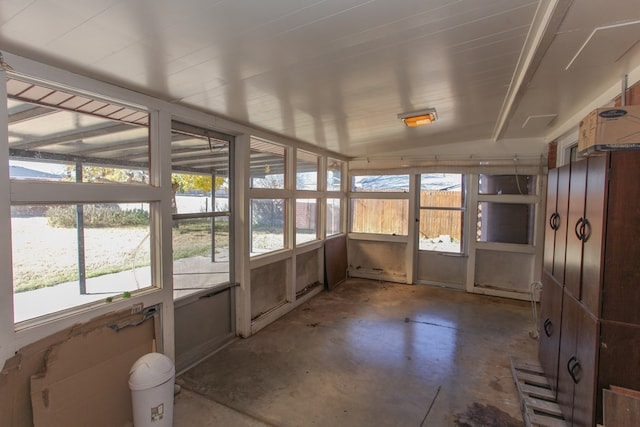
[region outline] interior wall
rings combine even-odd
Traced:
[[[365,277],[381,278],[385,280],[402,283],[406,282],[407,273],[406,268],[407,247],[406,243],[374,241],[360,240],[350,238],[348,241],[348,263],[349,275],[353,277]]]
[[[296,281],[295,285],[296,293],[302,292],[306,288],[315,284],[320,284],[322,280],[320,264],[321,262],[321,250],[317,249],[309,252],[298,254],[296,257]]]
[[[232,287],[198,296],[195,300],[187,299],[175,304],[175,322],[174,326],[175,334],[176,371],[179,372],[196,362],[204,355],[208,354],[235,337],[235,307],[234,289]]]
[[[466,282],[466,265],[468,261],[468,257],[464,255],[448,254],[426,251],[419,251],[417,265],[417,282],[420,283],[442,285],[455,288],[464,289]]]
[[[253,269],[251,273],[251,318],[254,319],[278,307],[286,302],[287,292],[288,268],[289,260],[284,260]]]
[[[514,292],[518,292],[528,294],[531,284],[537,279],[535,275],[536,261],[535,254],[525,253],[512,253],[487,250],[478,250],[476,254],[475,273],[475,283],[477,287],[499,289]]]
[[[131,315],[129,311],[111,313],[65,329],[34,342],[20,349],[7,361],[0,375],[0,425],[23,427],[38,425],[60,426],[79,425],[95,425],[98,419],[102,425],[126,425],[132,422],[132,410],[128,380],[129,371],[134,362],[140,357],[155,350],[155,334],[157,323],[154,315],[146,316],[142,314]]]

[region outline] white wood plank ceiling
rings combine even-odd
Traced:
[[[637,0],[618,0],[606,3],[594,0],[344,0],[46,0],[16,1],[0,0],[0,49],[242,122],[353,157],[394,153],[449,144],[506,138],[548,138],[603,91],[640,66],[640,8]],[[425,128],[407,129],[397,118],[398,113],[435,106],[440,120]]]

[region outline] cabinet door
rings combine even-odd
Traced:
[[[560,168],[554,169],[549,172],[549,182],[547,200],[547,220],[545,236],[544,263],[544,268],[551,273],[557,282],[562,285],[564,284],[566,243],[567,235],[567,230],[569,194],[570,166],[567,165]]]
[[[598,334],[598,323],[595,317],[583,306],[567,292],[565,287],[565,294],[563,300],[562,325],[558,374],[558,402],[569,425],[574,426],[592,426],[595,415],[595,400],[596,366]]]
[[[557,211],[559,216],[558,229],[556,232],[555,241],[553,275],[557,282],[564,286],[565,278],[566,247],[567,243],[569,199],[570,193],[570,164],[559,168],[558,178]]]
[[[554,252],[556,236],[557,229],[558,231],[560,219],[557,208],[558,178],[559,169],[550,169],[548,173],[547,184],[546,213],[545,235],[544,248],[543,265],[544,269],[551,274],[553,274],[554,259]]]
[[[580,232],[581,228],[584,223],[584,215],[586,188],[587,167],[588,163],[585,159],[571,164],[571,171],[569,201],[568,222],[566,256],[565,267],[565,287],[571,295],[580,301],[581,293],[582,249],[583,243],[580,237]]]
[[[543,275],[543,287],[541,295],[540,312],[539,360],[544,371],[554,391],[557,392],[558,372],[558,365],[560,346],[560,340],[562,316],[562,303],[563,293],[561,285],[556,282],[546,271]]]
[[[603,286],[602,318],[627,323],[640,324],[640,261],[640,194],[640,151],[628,151],[611,153],[608,193],[607,218],[607,233],[605,247],[605,264]]]
[[[565,286],[563,301],[560,350],[559,353],[558,372],[557,401],[562,410],[563,414],[569,425],[571,425],[573,414],[575,383],[568,368],[575,360],[577,345],[577,335],[579,324],[579,305],[575,299],[568,293]]]
[[[582,272],[580,297],[584,305],[596,316],[600,316],[601,286],[601,277],[603,257],[603,239],[606,201],[605,201],[607,186],[608,156],[590,157],[588,163],[584,220],[582,227],[585,235],[583,241]]]
[[[596,402],[596,366],[599,329],[597,320],[586,308],[580,307],[577,318],[578,320],[578,325],[575,356],[576,360],[573,365],[569,364],[569,368],[573,369],[576,382],[574,388],[573,421],[573,426],[590,427],[594,426]]]

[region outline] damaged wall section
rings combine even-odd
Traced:
[[[148,316],[149,308],[144,313],[131,315],[129,310],[111,313],[94,319],[86,323],[73,326],[22,348],[11,358],[7,360],[0,375],[0,425],[22,427],[34,426],[111,425],[117,426],[132,425],[132,410],[128,379],[129,369],[139,357],[155,350],[155,315]]]

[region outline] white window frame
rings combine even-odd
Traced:
[[[396,242],[401,242],[405,243],[409,241],[409,236],[412,231],[411,225],[409,221],[410,213],[412,208],[411,197],[411,186],[412,178],[411,174],[401,173],[393,173],[372,173],[352,174],[349,176],[348,207],[348,229],[349,237],[353,239]],[[407,234],[367,233],[353,231],[353,213],[351,207],[351,202],[358,199],[396,200],[406,200],[407,204],[407,213],[406,217],[407,225]],[[409,185],[406,190],[388,191],[365,191],[359,192],[353,191],[353,180],[359,176],[386,176],[384,175],[395,176],[407,176]]]
[[[163,218],[170,218],[170,117],[165,102],[33,61],[7,53],[6,57],[16,71],[11,73],[12,77],[40,80],[65,89],[72,88],[74,92],[114,101],[149,113],[150,159],[149,174],[154,186],[126,186],[125,192],[122,185],[114,184],[11,182],[9,178],[9,161],[8,150],[0,150],[0,183],[5,199],[0,210],[1,231],[7,236],[11,236],[11,203],[90,203],[108,200],[127,202],[149,202],[153,219],[151,231],[156,237],[151,244],[152,275],[154,287],[132,294],[131,298],[116,298],[110,303],[82,306],[63,312],[21,323],[17,328],[14,323],[11,248],[11,241],[7,237],[0,245],[0,256],[7,279],[0,288],[0,343],[0,358],[6,359],[21,347],[78,323],[82,323],[101,315],[124,309],[140,303],[145,307],[155,306],[160,308],[160,315],[164,324],[169,325],[158,338],[158,350],[174,358],[173,323],[173,305],[171,287],[171,251],[161,249],[170,247],[171,223]],[[0,111],[1,120],[0,135],[4,140],[8,141],[7,104],[3,101]],[[7,99],[6,86],[2,85],[1,94]],[[6,79],[7,73],[0,70],[0,75]]]

